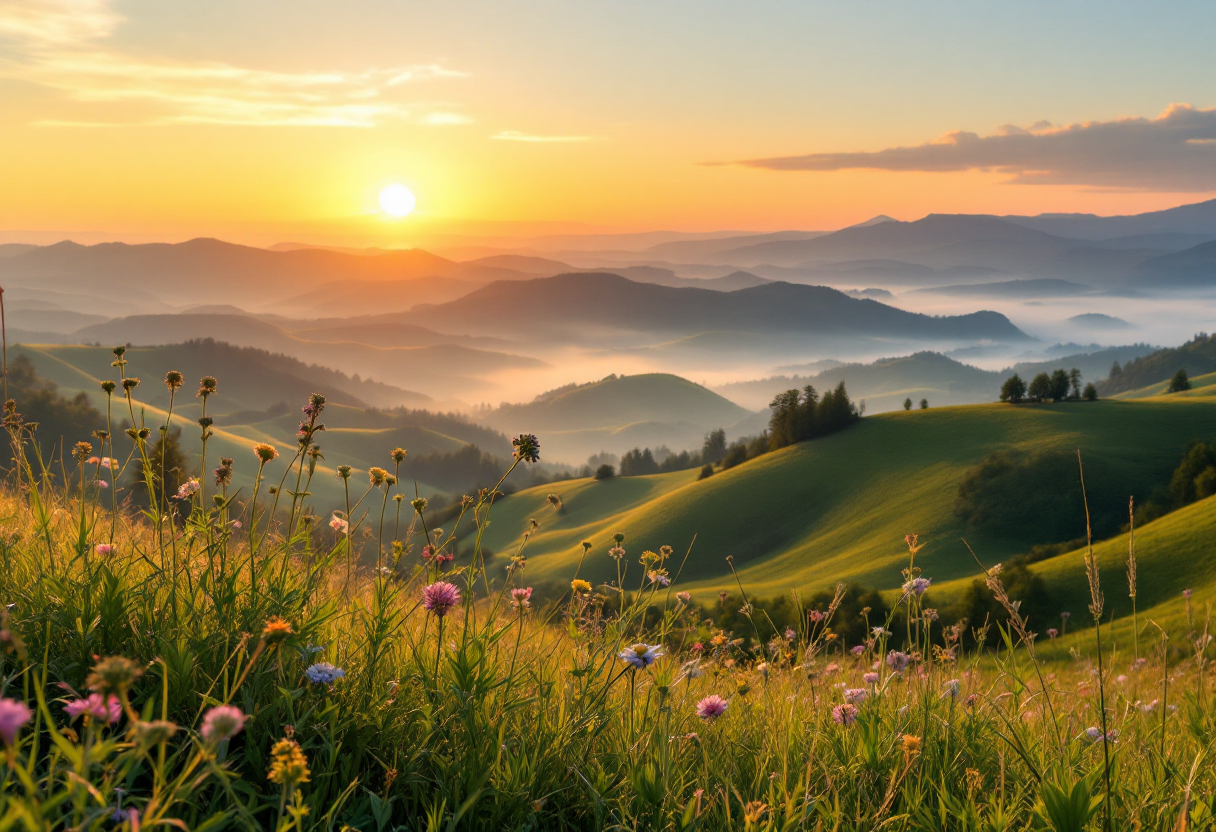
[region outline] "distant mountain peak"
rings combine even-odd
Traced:
[[[884,214],[879,214],[863,222],[848,226],[850,228],[858,228],[869,227],[891,222],[899,222],[894,218]]]

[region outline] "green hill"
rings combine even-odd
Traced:
[[[1216,424],[1216,401],[1195,397],[1182,400],[1109,401],[1031,406],[981,405],[882,414],[840,433],[784,449],[698,482],[695,471],[602,482],[578,480],[518,493],[499,504],[486,541],[497,552],[515,545],[532,517],[541,522],[528,547],[530,580],[569,577],[583,539],[594,544],[584,572],[601,581],[616,573],[606,553],[612,533],[624,532],[634,580],[639,552],[669,543],[680,553],[697,536],[682,582],[701,594],[734,584],[725,557],[731,556],[748,591],[761,595],[813,590],[848,579],[883,588],[896,587],[906,554],[903,535],[917,532],[928,545],[920,557],[927,572],[942,581],[974,575],[974,564],[958,540],[965,535],[987,561],[996,562],[1029,550],[1034,530],[1002,535],[967,529],[954,511],[959,486],[966,474],[993,452],[1007,450],[1019,455],[1081,448],[1091,477],[1091,490],[1145,497],[1153,485],[1167,481],[1189,439],[1210,438]],[[564,507],[557,513],[544,500],[550,490],[561,496]],[[1084,511],[1078,499],[1076,537],[1084,536]]]

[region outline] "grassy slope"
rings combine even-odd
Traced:
[[[1151,385],[1117,394],[1115,398],[1131,400],[1160,397],[1165,398],[1202,398],[1216,396],[1216,372],[1190,378],[1191,389],[1173,394],[1167,394],[1170,379],[1166,379]]]
[[[1100,459],[1114,475],[1131,481],[1149,475],[1168,477],[1188,439],[1209,436],[1216,416],[1216,401],[1194,399],[1017,406],[981,405],[894,413],[868,418],[845,432],[776,452],[698,483],[693,472],[601,483],[579,480],[524,492],[499,504],[486,540],[498,552],[515,545],[531,517],[542,523],[529,545],[529,574],[533,580],[569,576],[582,539],[595,545],[585,570],[598,579],[608,578],[614,567],[604,555],[612,532],[625,532],[634,575],[639,551],[670,543],[680,554],[696,534],[698,539],[682,582],[703,593],[732,583],[725,557],[731,555],[749,591],[762,596],[823,587],[850,578],[881,587],[894,586],[905,557],[904,534],[919,533],[928,543],[920,559],[927,572],[942,581],[974,574],[974,564],[958,539],[965,535],[986,561],[995,562],[1027,550],[1024,541],[967,532],[952,512],[958,485],[967,470],[995,450],[1081,449],[1089,461]],[[543,503],[549,490],[561,495],[566,507],[557,515]],[[1083,533],[1083,513],[1078,505],[1079,533]]]

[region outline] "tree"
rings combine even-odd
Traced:
[[[1082,374],[1080,370],[1074,367],[1068,373],[1072,392],[1071,397],[1075,399],[1080,398],[1082,393],[1081,386]]]
[[[1017,373],[1007,379],[1001,387],[1000,396],[1000,401],[1004,402],[1017,403],[1021,402],[1025,397],[1027,392],[1025,383]],[[910,408],[911,401],[907,400],[905,409]]]
[[[652,451],[648,448],[643,450],[635,448],[622,456],[620,462],[620,476],[641,476],[658,473],[660,468],[653,456]]]
[[[924,410],[929,408],[929,404],[927,398],[922,398],[919,405],[920,409]]]
[[[1191,386],[1187,372],[1185,368],[1180,368],[1171,379],[1168,390],[1169,393],[1175,393],[1190,390]]]
[[[720,428],[706,434],[702,451],[702,462],[708,464],[717,464],[726,456],[727,448],[725,430]]]
[[[595,471],[594,478],[598,481],[602,481],[614,478],[615,476],[615,469],[613,465],[605,463],[599,466]]]
[[[1029,399],[1036,401],[1042,401],[1051,398],[1052,390],[1052,383],[1051,378],[1046,372],[1037,374],[1032,380],[1027,391]]]
[[[903,405],[905,411],[910,411],[912,407],[913,403],[910,398],[906,398]]]
[[[1108,375],[1108,378],[1113,379],[1122,375],[1123,370],[1119,362],[1114,361]]]
[[[1097,401],[1098,399],[1098,393],[1094,384],[1091,382],[1086,384],[1082,396],[1083,400],[1088,402]]]
[[[1053,401],[1058,402],[1067,399],[1071,382],[1069,374],[1062,369],[1057,369],[1052,374],[1050,379],[1051,387],[1051,391],[1050,396]]]

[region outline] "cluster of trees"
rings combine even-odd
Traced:
[[[720,428],[706,434],[701,450],[673,452],[664,445],[652,450],[648,448],[635,448],[625,453],[619,460],[619,476],[639,476],[683,470],[717,464],[727,456],[728,451],[725,430]],[[614,464],[615,456],[603,452],[590,457],[585,470],[589,476],[593,470],[596,479],[608,479],[618,474]]]
[[[1141,388],[1157,383],[1166,378],[1176,377],[1181,369],[1184,378],[1205,374],[1216,371],[1216,336],[1200,332],[1191,340],[1175,348],[1166,348],[1127,362],[1121,366],[1116,362],[1112,367],[1108,378],[1099,382],[1100,392],[1105,395]]]
[[[69,449],[76,441],[85,440],[93,442],[98,452],[100,443],[91,436],[93,430],[105,428],[105,420],[89,401],[84,391],[71,398],[60,395],[57,384],[38,375],[32,362],[27,355],[17,355],[8,367],[7,388],[9,398],[16,401],[17,409],[26,424],[36,423],[38,427],[34,438],[45,461],[59,456],[61,448]],[[6,470],[12,466],[12,450],[6,437],[0,444],[0,465]]]
[[[843,380],[836,388],[824,393],[821,399],[815,388],[809,385],[801,391],[794,389],[777,395],[770,404],[772,413],[768,432],[769,448],[773,450],[843,429],[861,418],[861,409],[850,401]]]
[[[1136,523],[1147,522],[1202,499],[1216,495],[1216,442],[1191,441],[1187,446],[1180,464],[1173,472],[1168,486],[1158,487],[1152,494],[1148,501],[1136,510]]]
[[[1001,387],[1000,398],[1002,402],[1018,403],[1025,402],[1097,400],[1098,394],[1096,387],[1092,382],[1081,387],[1082,375],[1079,369],[1073,368],[1068,371],[1057,369],[1050,374],[1043,372],[1034,376],[1029,385],[1016,373],[1007,379]]]
[[[910,397],[905,399],[903,406],[905,411],[910,411],[914,403]],[[927,398],[921,398],[919,405],[920,409],[924,410],[929,408],[929,404]]]

